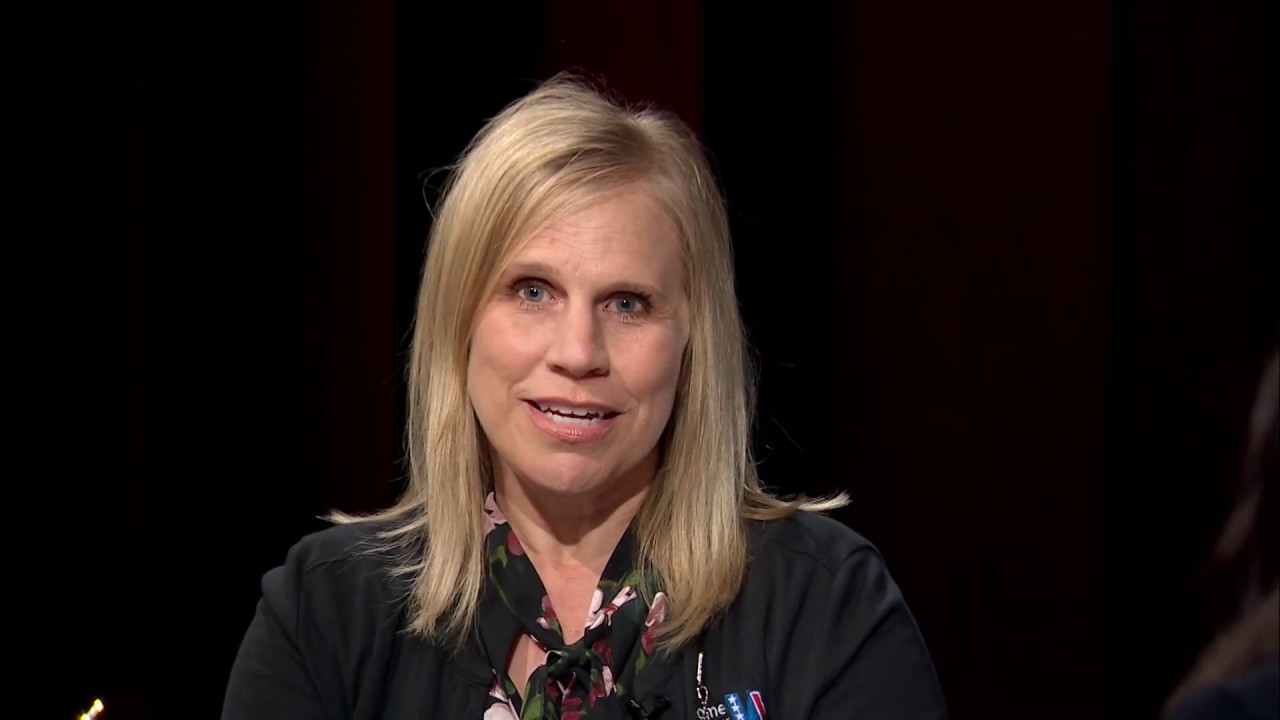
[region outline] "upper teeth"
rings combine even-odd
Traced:
[[[544,411],[553,411],[559,414],[585,418],[594,417],[598,416],[602,413],[581,408],[559,405],[540,405],[539,408]]]

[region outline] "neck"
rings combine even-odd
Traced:
[[[567,570],[577,568],[599,576],[626,530],[639,511],[656,471],[656,457],[654,462],[645,461],[628,475],[595,492],[567,494],[550,492],[520,478],[507,467],[497,473],[495,479],[495,493],[500,509],[534,562]]]

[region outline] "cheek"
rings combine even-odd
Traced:
[[[488,313],[480,319],[474,332],[468,360],[467,385],[472,401],[480,409],[480,405],[497,401],[508,392],[510,386],[528,374],[528,369],[536,359],[536,353],[532,352],[532,344],[518,325],[499,313]]]
[[[674,333],[633,347],[626,355],[628,384],[634,395],[644,397],[657,407],[669,411],[678,387],[684,346],[678,334]]]

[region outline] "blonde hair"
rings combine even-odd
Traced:
[[[466,392],[466,371],[473,320],[512,248],[549,220],[608,191],[641,185],[668,210],[680,233],[691,320],[675,404],[662,441],[662,463],[639,513],[636,563],[643,576],[653,576],[672,604],[661,642],[670,650],[695,637],[738,594],[748,563],[745,519],[777,519],[798,510],[826,511],[846,504],[844,495],[821,501],[779,499],[762,489],[751,457],[750,442],[754,411],[754,383],[734,288],[732,252],[723,198],[694,134],[674,116],[649,109],[629,109],[574,77],[559,74],[493,117],[469,144],[447,180],[430,235],[413,336],[409,374],[407,437],[410,481],[395,506],[366,518],[335,514],[334,519],[396,521],[384,537],[408,551],[394,572],[411,578],[410,630],[431,638],[461,642],[474,622],[484,580],[482,500],[492,485],[487,444]]]

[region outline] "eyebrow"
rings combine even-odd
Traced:
[[[516,261],[505,266],[500,273],[502,275],[511,275],[515,274],[524,275],[534,275],[532,276],[545,275],[549,276],[556,274],[555,268],[549,264],[539,261]]]
[[[541,261],[529,260],[512,262],[501,271],[500,276],[525,276],[551,278],[560,272],[553,266]],[[610,284],[611,291],[634,292],[645,294],[660,299],[666,298],[666,294],[660,289],[648,283],[630,280]]]

